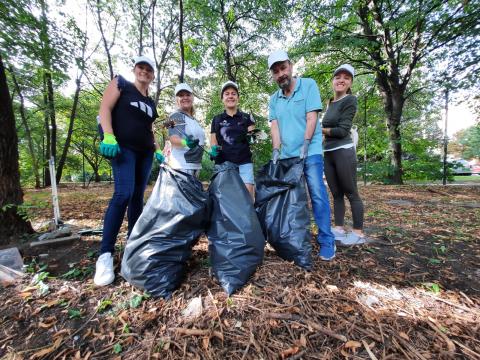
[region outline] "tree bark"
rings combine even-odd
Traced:
[[[383,100],[384,108],[387,118],[386,123],[388,131],[391,154],[390,159],[391,171],[389,171],[389,179],[392,184],[402,184],[403,182],[402,178],[403,174],[402,163],[402,155],[401,134],[400,127],[405,99],[404,98],[404,89],[398,87],[392,86],[392,79],[389,79],[388,75],[380,72],[376,77],[376,82],[381,94]]]
[[[25,112],[25,103],[23,95],[18,82],[14,73],[13,68],[10,68],[10,73],[17,92],[20,99],[20,115],[26,134],[28,147],[31,159],[32,159],[32,163],[35,180],[35,188],[37,189],[41,187],[40,180],[40,176],[38,164],[38,159],[35,152],[31,132],[30,127],[27,120]]]
[[[179,24],[179,34],[180,52],[181,70],[179,76],[179,82],[182,83],[184,82],[185,60],[184,48],[183,33],[184,12],[183,5],[183,0],[179,0],[180,15]]]
[[[4,67],[2,58],[0,53],[0,156],[0,245],[4,245],[8,243],[13,236],[27,232],[33,232],[31,225],[19,213],[19,206],[23,201],[23,193],[20,183],[18,145],[18,140],[15,125],[15,120]]]
[[[112,60],[110,52],[110,48],[107,41],[104,31],[103,27],[101,14],[100,10],[101,4],[100,5],[100,0],[97,0],[96,5],[97,18],[97,22],[101,35],[102,40],[107,57],[108,67],[109,67],[110,79],[113,79],[114,75],[113,68]]]
[[[67,131],[67,135],[63,149],[62,154],[58,162],[56,173],[56,180],[58,184],[60,182],[63,170],[70,147],[71,140],[73,132],[75,118],[78,105],[80,90],[81,92],[81,79],[77,77],[76,82],[76,87],[71,113],[70,112],[69,126]]]
[[[44,173],[43,186],[47,187],[51,185],[50,172],[49,174],[48,160],[51,155],[51,146],[50,127],[50,123],[48,113],[47,111],[44,111],[44,119],[45,133],[46,143],[44,149],[44,157],[42,166],[43,166]],[[45,110],[48,106],[47,88],[45,76],[43,76],[43,96],[44,106]]]

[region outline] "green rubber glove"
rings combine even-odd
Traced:
[[[186,145],[189,149],[195,148],[194,147],[198,146],[199,142],[199,139],[194,139],[190,134],[187,138],[183,138],[182,140],[182,144],[185,148]]]
[[[158,163],[161,164],[164,162],[165,158],[161,150],[159,149],[158,148],[155,152],[155,157]]]
[[[100,154],[105,157],[111,159],[115,158],[121,151],[117,141],[114,135],[109,133],[104,133],[104,138],[99,147]]]
[[[211,159],[215,159],[219,155],[221,147],[217,145],[213,145],[211,148],[211,152],[210,150],[209,154],[211,158]]]

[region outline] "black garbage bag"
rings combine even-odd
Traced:
[[[306,187],[303,170],[303,161],[299,157],[279,160],[275,166],[271,160],[259,170],[256,179],[256,195],[255,208],[266,239],[275,250],[280,257],[288,261],[292,261],[296,264],[308,270],[312,269],[311,254],[312,250],[310,228],[310,216],[308,206]]]
[[[237,165],[228,162],[216,165],[209,189],[212,209],[210,224],[207,234],[209,241],[209,251],[213,273],[229,296],[245,284],[263,261],[265,241],[260,224],[256,215],[251,198],[239,174]]]
[[[155,297],[169,298],[171,294],[181,283],[183,279],[187,260],[190,258],[192,249],[208,225],[208,193],[204,192],[201,183],[193,176],[170,168],[164,165],[160,167],[159,175],[152,193],[140,217],[137,221],[126,245],[122,261],[121,274],[127,281],[133,285],[146,290]]]

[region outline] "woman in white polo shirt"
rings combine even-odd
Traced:
[[[169,129],[169,137],[172,147],[171,152],[168,158],[168,163],[172,168],[183,171],[192,175],[198,177],[202,166],[201,164],[203,153],[203,146],[205,143],[205,135],[202,127],[194,116],[194,109],[193,105],[194,99],[193,91],[189,85],[185,83],[180,83],[175,88],[175,95],[177,110],[169,116],[169,120],[173,122],[174,126]]]

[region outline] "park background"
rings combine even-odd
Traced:
[[[20,247],[29,275],[15,286],[1,289],[0,356],[35,358],[75,357],[238,358],[480,358],[478,268],[480,228],[480,176],[456,176],[458,171],[473,172],[480,156],[479,94],[480,50],[480,10],[479,1],[363,0],[320,1],[230,0],[44,1],[2,0],[0,10],[0,245]],[[112,188],[109,163],[98,154],[99,137],[96,119],[103,89],[116,73],[130,78],[134,55],[149,55],[156,63],[156,79],[151,89],[159,114],[156,135],[162,144],[166,135],[161,123],[174,108],[173,87],[182,80],[194,87],[197,115],[207,131],[213,115],[222,110],[218,86],[228,79],[240,84],[241,109],[255,115],[258,128],[268,132],[268,98],[276,89],[265,64],[269,51],[282,47],[289,51],[297,75],[316,79],[325,105],[331,94],[331,72],[342,63],[351,63],[357,71],[352,87],[360,105],[354,122],[359,132],[358,154],[360,190],[366,204],[366,231],[376,242],[363,247],[340,249],[336,260],[327,265],[315,260],[313,273],[304,272],[267,251],[264,264],[246,288],[228,299],[208,274],[209,262],[205,237],[194,250],[188,278],[171,301],[154,300],[118,279],[113,286],[99,291],[90,283],[100,236],[92,234],[66,247],[32,250],[28,244],[47,229],[53,217],[48,160],[54,157],[62,219],[81,228],[99,228]],[[253,145],[256,168],[269,161],[272,146],[268,140]],[[197,296],[202,296],[204,311],[196,320],[186,319],[181,313]],[[208,182],[212,169],[211,160],[204,158],[201,179]],[[448,147],[447,186],[442,187],[444,146]],[[126,229],[124,224],[119,241],[116,265],[120,259]],[[153,165],[152,182],[156,179],[159,165]],[[37,280],[48,288],[43,294]],[[448,130],[445,138],[445,120],[448,115]]]

